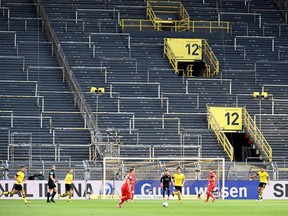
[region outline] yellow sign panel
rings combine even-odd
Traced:
[[[233,131],[238,130],[242,130],[242,108],[222,107],[210,107],[209,109],[211,114],[213,115],[221,128],[226,131],[232,130]]]
[[[177,60],[202,60],[202,39],[188,39],[172,38],[168,38],[167,41],[168,44],[175,56]]]

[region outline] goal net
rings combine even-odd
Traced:
[[[160,186],[160,179],[165,170],[169,170],[171,177],[175,172],[177,167],[181,167],[182,171],[185,176],[185,183],[182,190],[183,198],[203,198],[206,194],[208,184],[209,172],[210,167],[216,175],[217,179],[215,194],[218,198],[225,199],[221,194],[222,188],[225,188],[225,158],[136,158],[114,157],[105,157],[103,160],[103,178],[101,194],[103,199],[112,198],[119,198],[121,195],[121,186],[131,167],[135,167],[135,199],[158,199],[162,198],[162,189]],[[171,184],[171,192],[173,191],[173,187]]]

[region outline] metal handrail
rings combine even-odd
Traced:
[[[167,42],[167,40],[165,37],[164,42],[164,55],[166,55],[168,57],[169,61],[173,68],[176,74],[178,74],[179,73],[176,57],[170,47]]]
[[[148,27],[153,27],[158,30],[155,26],[156,24],[161,26],[161,28],[164,28],[175,29],[175,31],[179,31],[177,30],[182,28],[181,23],[185,22],[189,22],[187,29],[187,30],[191,30],[195,33],[195,29],[209,29],[209,32],[212,33],[212,30],[217,30],[217,29],[221,30],[225,29],[228,34],[230,30],[230,22],[224,21],[198,21],[194,20],[184,21],[187,19],[179,20],[169,20],[170,23],[166,23],[166,25],[161,25],[161,23],[166,21],[164,20],[159,19],[155,20],[155,23],[150,20],[140,19],[121,19],[120,25],[123,31],[126,27],[138,27],[141,32],[143,28]]]
[[[272,162],[272,149],[271,147],[258,127],[251,117],[246,109],[247,108],[243,108],[243,125],[246,129],[247,131],[250,135],[252,139],[262,154],[264,154],[264,158],[265,157],[270,161],[268,162]]]
[[[135,129],[135,120],[139,120],[156,121],[161,121],[162,123],[162,129],[165,129],[165,121],[177,121],[177,132],[180,136],[181,132],[181,119],[177,117],[172,117],[168,118],[163,115],[161,116],[163,117],[147,117],[149,118],[141,117],[134,117],[130,118],[129,123],[129,128],[130,132]]]
[[[205,75],[208,76],[208,77],[217,75],[219,72],[219,62],[212,49],[209,45],[205,39],[200,40],[202,41],[203,59],[207,65]],[[168,59],[176,74],[179,74],[178,64],[178,60],[173,51],[170,47],[168,43],[168,39],[166,37],[164,40],[164,56],[166,55]],[[212,69],[212,74],[211,72]]]
[[[229,95],[233,94],[232,93],[232,79],[212,79],[214,78],[209,79],[197,78],[192,78],[194,79],[187,78],[186,81],[187,85],[186,86],[186,92],[190,92],[188,91],[189,85],[189,81],[219,81],[222,86],[223,81],[228,82],[229,82]]]
[[[226,152],[230,159],[230,161],[233,161],[234,159],[234,150],[233,146],[232,146],[224,132],[222,130],[222,128],[221,128],[213,114],[210,111],[208,106],[209,116],[210,114],[209,120],[209,124],[211,128],[214,132],[216,136],[218,141],[219,141],[223,148],[225,152]]]
[[[42,0],[33,0],[37,5],[37,15],[42,18],[43,18],[44,22],[44,29],[46,32],[47,36],[52,43],[54,53],[57,60],[60,66],[63,67],[63,72],[65,75],[65,79],[72,91],[75,95],[76,103],[81,113],[86,113],[86,115],[82,115],[86,122],[88,128],[92,128],[91,133],[91,143],[94,143],[98,154],[101,156],[104,156],[97,145],[98,142],[101,142],[102,138],[99,130],[94,121],[95,119],[91,108],[84,98],[80,85],[75,77],[60,43],[55,33],[48,16],[46,14],[45,9],[43,5]]]
[[[214,76],[218,74],[219,72],[219,62],[213,51],[211,47],[207,42],[206,40],[202,40],[202,42],[204,45],[205,49],[203,49],[206,54],[207,59],[208,57],[208,61],[207,63],[214,68],[212,74]],[[205,56],[204,54],[203,59]],[[211,74],[211,71],[210,72]]]

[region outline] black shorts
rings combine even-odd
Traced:
[[[23,189],[22,185],[14,184],[13,187],[14,190],[21,191]]]
[[[170,190],[170,185],[163,185],[163,190]]]
[[[180,191],[178,192],[182,193],[182,186],[175,186],[175,191]]]
[[[53,189],[56,188],[56,184],[53,182],[48,182],[48,187],[49,189]]]
[[[259,187],[265,188],[267,183],[260,182],[258,186]]]
[[[72,190],[71,184],[65,184],[65,190],[68,191]]]

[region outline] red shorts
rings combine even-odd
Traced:
[[[131,194],[128,188],[129,187],[123,186],[121,188],[122,197],[125,197],[130,198],[131,196]]]

